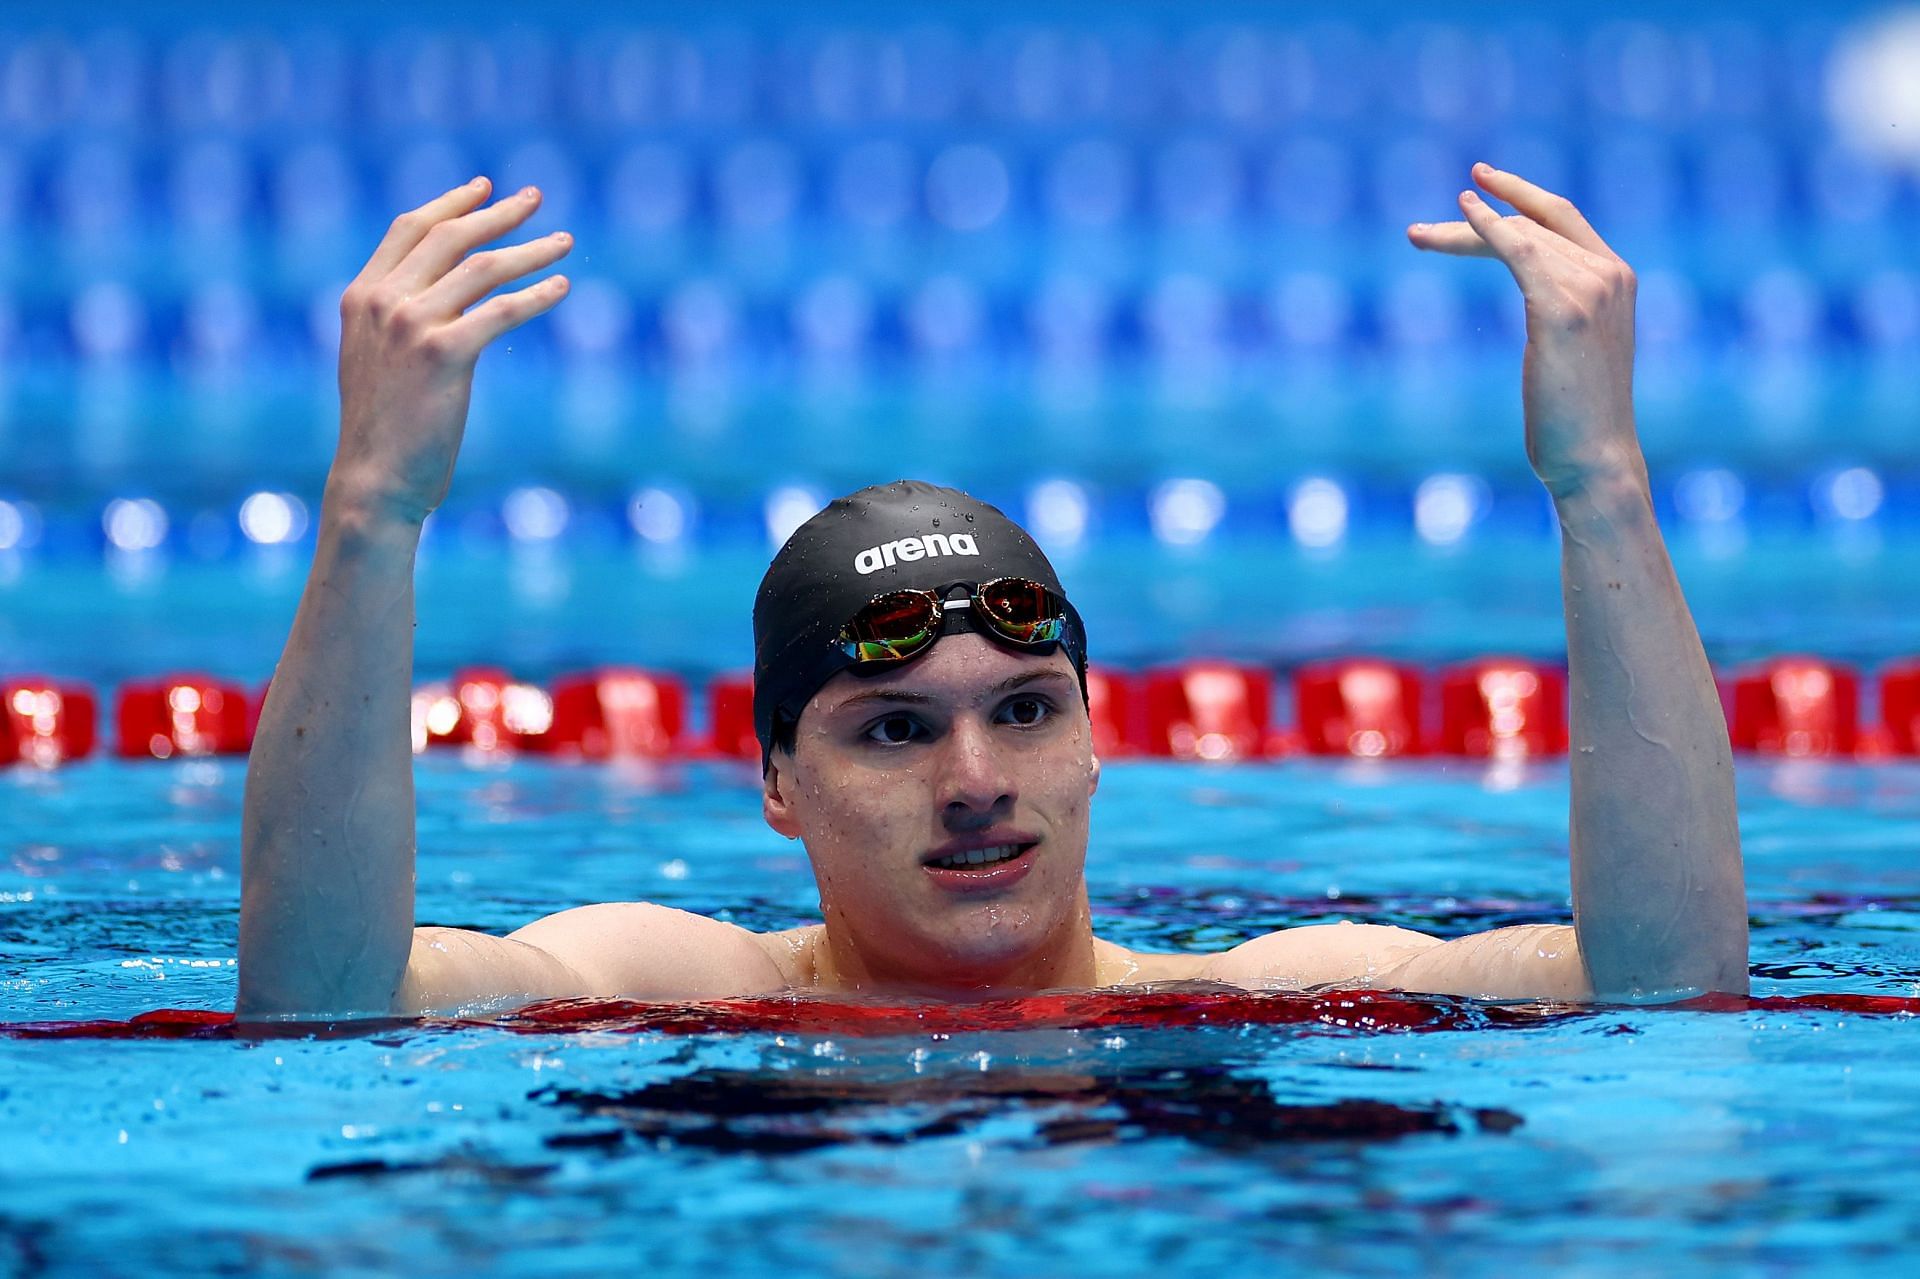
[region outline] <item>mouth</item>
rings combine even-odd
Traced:
[[[942,886],[961,889],[1004,887],[1024,877],[1034,861],[1032,854],[1039,841],[1032,840],[1012,840],[999,844],[955,850],[928,859],[922,867]]]

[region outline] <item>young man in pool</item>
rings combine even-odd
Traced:
[[[1397,927],[1346,924],[1285,929],[1215,955],[1136,953],[1093,934],[1084,877],[1089,811],[1100,777],[1081,691],[1086,636],[1044,556],[1011,521],[957,493],[900,483],[844,497],[803,527],[775,559],[756,602],[757,715],[765,753],[763,812],[773,829],[804,841],[820,889],[824,923],[770,935],[651,904],[618,902],[564,910],[503,937],[413,925],[414,821],[410,727],[414,556],[424,518],[444,498],[463,431],[474,363],[490,341],[562,300],[563,276],[487,298],[568,252],[565,234],[476,253],[525,221],[540,199],[531,187],[486,207],[488,184],[479,179],[399,218],[342,299],[341,438],[326,490],[315,562],[253,746],[246,798],[238,1014],[249,1019],[428,1013],[588,995],[678,1001],[794,991],[944,998],[1197,978],[1258,988],[1369,987],[1502,998],[1649,1000],[1747,988],[1746,915],[1728,739],[1710,671],[1654,520],[1631,407],[1634,276],[1569,202],[1483,164],[1473,182],[1517,211],[1502,217],[1473,190],[1459,197],[1464,220],[1409,228],[1417,248],[1500,259],[1520,286],[1528,315],[1523,387],[1528,456],[1559,512],[1571,687],[1573,925],[1512,927],[1447,942]]]

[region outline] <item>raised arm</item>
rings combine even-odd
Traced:
[[[1509,268],[1524,297],[1527,325],[1523,393],[1527,455],[1552,497],[1562,529],[1562,571],[1571,691],[1572,765],[1571,854],[1577,952],[1595,997],[1657,1000],[1699,991],[1747,991],[1747,918],[1729,742],[1713,678],[1651,509],[1647,472],[1635,431],[1632,397],[1634,275],[1569,201],[1483,163],[1472,174],[1477,185],[1518,211],[1503,217],[1471,190],[1460,197],[1465,221],[1415,225],[1409,237],[1421,249],[1497,258]],[[1524,986],[1529,971],[1564,967],[1574,949],[1504,931],[1434,947],[1408,962],[1395,977],[1405,987],[1444,989],[1448,978],[1493,963],[1505,979]]]
[[[540,203],[532,187],[483,208],[491,187],[477,179],[397,219],[342,301],[340,440],[325,489],[315,560],[256,735],[248,772],[244,812],[238,1010],[242,1017],[353,1015],[391,1011],[413,947],[415,818],[409,714],[414,616],[413,564],[423,521],[444,497],[462,438],[475,362],[493,339],[557,304],[569,287],[561,275],[482,301],[492,290],[557,261],[572,245],[564,233],[485,252],[472,251],[520,226]],[[562,987],[573,978],[563,965],[525,946],[526,984]]]

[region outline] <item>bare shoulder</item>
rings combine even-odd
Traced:
[[[1101,987],[1132,986],[1165,981],[1193,980],[1202,977],[1205,964],[1214,957],[1202,954],[1138,951],[1095,937],[1096,985]]]
[[[821,924],[808,924],[780,931],[751,935],[780,974],[787,988],[798,990],[814,989],[819,985],[819,951],[825,942],[825,926]]]
[[[1423,952],[1443,944],[1440,938],[1393,926],[1346,922],[1285,929],[1258,937],[1207,959],[1199,975],[1216,981],[1263,989],[1303,989],[1316,986],[1346,984],[1365,987],[1379,984],[1384,973]]]
[[[534,946],[561,960],[584,978],[594,994],[619,997],[688,1000],[725,998],[777,992],[788,984],[770,957],[761,935],[735,924],[654,903],[616,902],[582,906],[550,914],[511,933],[508,939]]]

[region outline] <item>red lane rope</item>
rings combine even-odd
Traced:
[[[1302,664],[1291,672],[1293,723],[1276,720],[1275,670],[1242,662],[1195,660],[1138,672],[1097,666],[1087,672],[1088,707],[1095,749],[1103,758],[1139,756],[1205,761],[1253,760],[1305,754],[1380,759],[1426,755],[1503,759],[1559,757],[1568,751],[1565,674],[1561,665],[1514,657],[1484,657],[1435,670],[1358,654]],[[749,675],[724,675],[706,682],[707,724],[696,733],[688,710],[696,698],[677,674],[614,666],[560,676],[550,686],[519,680],[503,667],[471,666],[412,691],[413,746],[530,752],[567,758],[674,760],[727,758],[758,762]],[[1871,674],[1816,656],[1780,656],[1722,673],[1719,678],[1733,747],[1764,755],[1873,759],[1920,756],[1920,658],[1897,662]],[[122,684],[112,699],[113,751],[126,759],[246,754],[266,692],[203,673],[180,673]],[[98,697],[83,683],[0,672],[0,767],[17,761],[50,768],[94,751]],[[1876,686],[1880,723],[1861,722],[1862,687]]]
[[[238,1023],[230,1012],[159,1008],[128,1019],[0,1023],[0,1039],[251,1039],[360,1036],[401,1028],[442,1030],[485,1027],[527,1034],[610,1032],[667,1034],[788,1033],[854,1036],[948,1034],[1031,1029],[1175,1028],[1201,1026],[1303,1025],[1342,1030],[1401,1032],[1523,1027],[1623,1010],[1620,1005],[1490,1004],[1444,997],[1365,991],[1336,991],[1307,994],[1234,992],[1052,993],[964,1004],[839,1001],[788,996],[694,1004],[653,1004],[622,1000],[550,1001],[495,1018],[362,1019],[332,1023]],[[1920,1017],[1920,997],[1817,992],[1809,995],[1760,997],[1714,994],[1672,1004],[1634,1006],[1631,1010]]]

